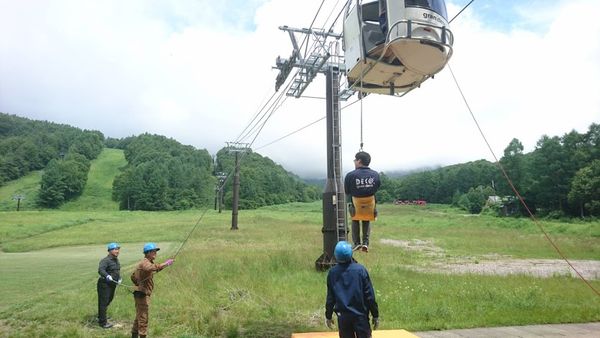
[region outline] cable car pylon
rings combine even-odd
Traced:
[[[345,197],[342,180],[340,100],[345,100],[352,96],[353,91],[340,92],[340,72],[345,71],[345,65],[339,51],[339,39],[343,36],[328,31],[312,29],[300,29],[283,26],[279,29],[289,32],[294,49],[291,56],[287,59],[277,58],[275,68],[281,70],[276,79],[276,91],[283,85],[294,68],[299,69],[286,89],[286,95],[299,98],[318,73],[326,74],[326,119],[327,141],[326,145],[327,157],[327,178],[322,197],[323,209],[323,252],[315,262],[316,270],[323,271],[336,264],[334,256],[334,248],[338,241],[347,239],[347,231]],[[303,55],[296,40],[295,33],[306,34],[308,44],[308,37],[315,39],[314,47],[307,55]],[[326,41],[330,38],[336,39],[331,44]]]

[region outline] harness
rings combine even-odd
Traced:
[[[358,197],[352,196],[352,203],[354,207],[354,212],[351,216],[353,221],[376,221],[375,206],[375,195],[363,197]]]

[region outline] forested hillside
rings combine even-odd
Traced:
[[[120,168],[124,167],[127,163],[122,150],[116,149],[104,148],[98,158],[91,162],[87,183],[80,196],[76,199],[62,206],[59,210],[68,211],[80,211],[84,210],[93,211],[118,210],[119,206],[112,198],[112,191],[114,178],[120,173]]]
[[[176,141],[159,135],[143,134],[130,139],[124,150],[125,158],[128,163],[121,174],[116,177],[113,186],[113,198],[119,203],[120,209],[133,210],[180,210],[207,205],[212,201],[214,194],[215,179],[212,175],[212,159],[207,150],[198,150],[191,146],[183,145]]]
[[[321,197],[321,189],[303,182],[298,177],[291,173],[286,171],[283,167],[275,163],[267,157],[264,157],[257,153],[252,152],[241,155],[242,159],[240,167],[240,179],[241,183],[240,187],[239,206],[244,209],[250,209],[269,205],[286,203],[291,202],[304,202],[313,201]],[[217,172],[232,173],[235,163],[235,155],[224,148],[219,151],[217,155]],[[231,175],[224,188],[225,202],[226,206],[231,206],[232,194],[233,175]]]
[[[545,215],[556,216],[569,215],[573,216],[600,215],[600,125],[592,124],[587,132],[582,134],[572,131],[560,137],[542,136],[531,153],[523,153],[523,144],[517,139],[513,139],[506,148],[500,162],[515,186],[531,207]],[[479,212],[490,194],[505,197],[503,202],[513,204],[513,208],[519,208],[513,192],[497,165],[483,160],[440,168],[410,175],[397,179],[382,174],[382,188],[378,195],[379,201],[391,201],[395,199],[420,199],[436,203],[453,203],[473,212]]]
[[[127,163],[112,184],[112,198],[119,203],[119,209],[136,210],[178,210],[210,205],[215,200],[215,172],[233,173],[234,155],[225,148],[218,152],[216,169],[209,153],[162,136],[146,134],[119,139],[105,139],[102,133],[44,121],[37,121],[0,113],[0,186],[26,175],[32,171],[42,170],[38,192],[32,193],[35,175],[27,178],[28,204],[34,199],[37,206],[55,208],[80,195],[86,184],[91,161],[99,155],[105,144],[110,147],[123,149]],[[514,185],[533,210],[552,217],[569,216],[600,216],[600,125],[592,124],[586,133],[570,132],[560,137],[541,136],[533,152],[525,153],[519,139],[513,139],[506,148],[500,162]],[[455,204],[473,213],[480,213],[490,195],[500,196],[503,210],[519,211],[520,206],[496,163],[481,160],[410,174],[398,178],[382,173],[382,187],[377,195],[379,202],[390,202],[396,200],[424,200],[435,203]],[[255,208],[268,205],[320,199],[321,187],[307,184],[268,158],[251,152],[242,155],[240,197],[240,208]],[[226,206],[231,206],[233,181],[231,175],[224,188],[224,201]],[[23,189],[11,184],[11,194],[17,194]],[[5,201],[7,207],[13,204]]]
[[[33,170],[45,169],[41,180],[41,184],[36,203],[43,207],[57,207],[66,201],[79,195],[85,185],[89,168],[89,161],[97,157],[103,147],[104,135],[97,131],[82,130],[69,126],[43,121],[36,121],[0,113],[0,185],[23,176]]]
[[[7,181],[16,179],[25,175],[33,170],[43,169],[53,159],[58,159],[66,155],[74,144],[84,135],[93,134],[103,139],[102,133],[84,131],[70,126],[43,121],[38,121],[7,114],[0,113],[0,185]]]

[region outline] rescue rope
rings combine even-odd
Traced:
[[[171,258],[174,259],[178,256],[182,249],[185,245],[202,220],[209,209],[210,208],[206,208],[201,215],[195,224],[187,235],[185,239],[184,239],[176,252]],[[134,289],[138,286],[120,282],[122,283],[118,283],[118,282],[113,280],[112,282],[116,284],[117,286],[121,286],[127,288]],[[151,275],[144,279],[139,282],[140,283],[144,282],[145,281],[151,277],[154,273],[151,274]],[[124,289],[127,291],[131,291],[133,290],[128,290]]]
[[[187,242],[190,237],[202,220],[208,210],[208,208],[206,208],[199,218],[194,226],[182,243],[177,251],[173,257],[173,259],[177,257],[181,250]]]
[[[364,146],[363,139],[363,92],[359,91],[358,94],[360,102],[360,144],[359,151],[363,152],[363,144]],[[361,78],[360,80],[361,84],[361,88],[363,88],[363,75],[361,72]]]
[[[526,210],[529,216],[541,231],[546,239],[560,256],[578,276],[596,295],[600,296],[600,292],[592,286],[590,282],[581,274],[567,258],[554,241],[550,237],[543,226],[534,215],[531,211],[523,198],[515,186],[495,154],[476,118],[470,107],[466,98],[449,64],[448,63],[448,68],[463,100],[477,128],[494,159],[497,165],[501,171],[503,176],[507,181],[512,190]]]
[[[359,93],[360,97],[361,95],[360,104],[361,102],[360,107],[360,146],[359,151],[363,152],[363,144],[364,146],[363,139],[363,110],[362,95],[363,94]],[[361,86],[362,88],[362,83]]]

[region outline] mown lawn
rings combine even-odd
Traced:
[[[155,337],[287,337],[293,332],[326,330],[323,321],[326,274],[314,271],[314,262],[322,252],[320,202],[306,204],[292,204],[240,212],[239,231],[230,231],[231,213],[209,210],[179,254],[174,265],[156,276],[150,316],[150,334]],[[443,259],[466,257],[477,259],[493,254],[522,258],[558,258],[532,221],[524,219],[501,219],[488,216],[469,217],[444,206],[421,207],[381,205],[379,219],[372,230],[371,253],[357,255],[357,260],[369,269],[378,297],[383,329],[423,330],[545,323],[587,322],[600,320],[600,298],[579,279],[561,276],[538,278],[523,275],[509,276],[453,275],[417,272],[410,267],[426,265],[436,258],[383,243],[381,239],[429,241],[443,250]],[[103,256],[106,243],[114,240],[122,243],[123,274],[128,278],[133,262],[141,258],[141,244],[147,241],[156,241],[165,248],[158,253],[160,261],[176,252],[203,211],[167,212],[91,212],[41,211],[41,212],[0,212],[0,244],[4,252],[0,254],[0,333],[15,337],[46,336],[66,337],[97,336],[127,337],[134,314],[133,300],[125,287],[121,288],[109,310],[111,316],[121,327],[105,332],[93,325],[96,308],[95,280],[98,260]],[[571,259],[600,259],[599,222],[543,223],[552,237]],[[600,281],[590,281],[596,289],[600,289]]]

